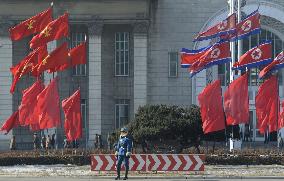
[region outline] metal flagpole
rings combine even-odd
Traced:
[[[242,0],[237,0],[237,23],[240,23],[241,21],[241,8]],[[239,60],[242,54],[242,40],[238,40],[238,49],[237,53],[238,52],[237,56],[238,60]],[[241,136],[241,140],[242,140],[244,132],[244,124],[240,124],[239,127],[241,131],[242,135],[239,136]],[[241,71],[237,71],[237,75],[240,76],[241,76]]]
[[[235,62],[235,44],[234,42],[230,42],[230,46],[231,56],[232,61],[230,63],[230,67],[229,71],[230,75],[230,84],[233,81],[234,77],[233,70],[231,69],[233,65]],[[229,16],[233,14],[234,12],[234,4],[235,6],[234,0],[230,0],[228,1],[229,7]]]
[[[229,74],[230,78],[229,83],[231,83],[233,81],[234,77],[234,73],[232,69],[233,65],[235,61],[235,45],[234,41],[232,42],[230,42],[231,60],[232,59],[229,64],[230,65],[229,68]],[[232,15],[234,12],[234,4],[235,6],[234,0],[228,0],[229,9],[229,13],[228,16]],[[231,139],[233,139],[233,125],[232,128],[232,137]],[[231,141],[230,139],[230,143],[229,145],[231,145]]]

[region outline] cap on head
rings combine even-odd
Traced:
[[[120,132],[124,132],[127,133],[128,131],[129,130],[125,127],[121,128]]]

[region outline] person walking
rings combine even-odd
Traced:
[[[127,180],[128,179],[129,163],[129,159],[131,154],[132,146],[132,140],[131,140],[127,137],[128,133],[128,129],[126,128],[121,128],[120,137],[117,144],[116,149],[115,156],[116,154],[117,160],[117,166],[116,164],[117,172],[117,176],[115,179],[115,180],[119,180],[120,179],[120,175],[121,165],[124,160],[125,170],[125,176],[123,179],[123,180]]]

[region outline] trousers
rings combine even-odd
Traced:
[[[127,178],[127,174],[129,169],[129,157],[123,156],[124,155],[119,155],[117,161],[117,175],[120,176],[121,165],[124,160],[124,163],[126,171],[126,176]]]

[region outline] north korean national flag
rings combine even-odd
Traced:
[[[284,67],[284,51],[282,51],[282,52],[278,54],[276,58],[268,65],[260,71],[259,76],[259,78],[263,78],[264,77],[269,73],[277,70]]]
[[[184,68],[188,68],[202,56],[206,51],[212,47],[212,45],[211,45],[209,46],[208,46],[204,48],[196,50],[191,50],[184,48],[182,48],[181,53],[181,67]]]
[[[259,10],[255,11],[246,17],[244,20],[237,24],[236,28],[237,36],[233,38],[233,40],[246,38],[247,37],[254,34],[260,33],[260,15],[258,11]]]
[[[203,40],[210,39],[221,36],[233,33],[235,33],[236,29],[236,15],[234,12],[233,14],[226,18],[226,19],[211,27],[205,31],[200,33],[195,37],[194,41],[201,41]]]
[[[234,64],[232,68],[234,70],[238,69],[239,70],[245,69],[246,68],[250,68],[257,67],[261,65],[265,65],[270,63],[272,60],[272,50],[271,41],[267,41],[255,47],[246,52],[245,54],[240,57],[239,61]]]
[[[214,65],[217,65],[229,62],[230,60],[231,62],[231,56],[229,42],[227,41],[223,42],[220,42],[216,43],[209,49],[190,67],[190,71],[191,77],[193,76],[204,69]]]

